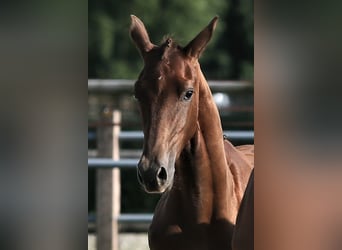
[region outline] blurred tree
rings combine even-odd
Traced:
[[[89,70],[88,78],[127,78],[132,79],[136,78],[142,66],[142,61],[128,35],[130,23],[130,14],[134,14],[142,19],[148,30],[152,41],[157,44],[161,41],[164,35],[169,34],[173,36],[180,45],[186,45],[215,15],[219,15],[221,18],[213,39],[201,61],[203,69],[209,79],[253,79],[253,14],[252,1],[224,0],[209,1],[205,0],[175,0],[171,1],[151,0],[142,1],[138,0],[113,1],[107,0],[89,0]]]

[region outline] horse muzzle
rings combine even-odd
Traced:
[[[137,172],[138,178],[139,183],[143,186],[146,192],[151,193],[161,193],[163,192],[169,187],[170,183],[170,179],[171,179],[166,167],[165,167],[161,164],[156,163],[152,161],[149,165],[148,163],[149,161],[142,159],[141,159],[138,164]]]

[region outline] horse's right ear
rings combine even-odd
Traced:
[[[150,42],[149,36],[145,27],[142,21],[137,17],[133,15],[131,15],[131,20],[130,35],[137,48],[138,48],[142,56],[144,57],[144,55],[152,49],[155,45]]]

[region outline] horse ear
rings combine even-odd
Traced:
[[[198,59],[203,51],[210,40],[212,36],[214,30],[215,30],[218,19],[218,16],[215,16],[212,20],[208,25],[208,26],[203,29],[184,49],[186,55]]]
[[[152,49],[155,45],[150,42],[149,36],[145,27],[142,21],[137,17],[133,15],[131,15],[131,19],[130,34],[131,37],[136,46],[139,50],[142,55],[143,56]]]

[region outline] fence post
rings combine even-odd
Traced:
[[[120,192],[121,194],[120,185],[120,168],[114,168],[112,169],[99,169],[96,171],[97,177],[97,184],[96,217],[97,239],[97,250],[119,250],[118,233],[119,230],[118,225],[118,217],[120,213]],[[115,160],[119,160],[119,138],[121,118],[121,113],[106,106],[102,114],[101,121],[103,125],[98,128],[98,151],[99,157],[112,158]],[[107,125],[113,123],[113,126]]]

